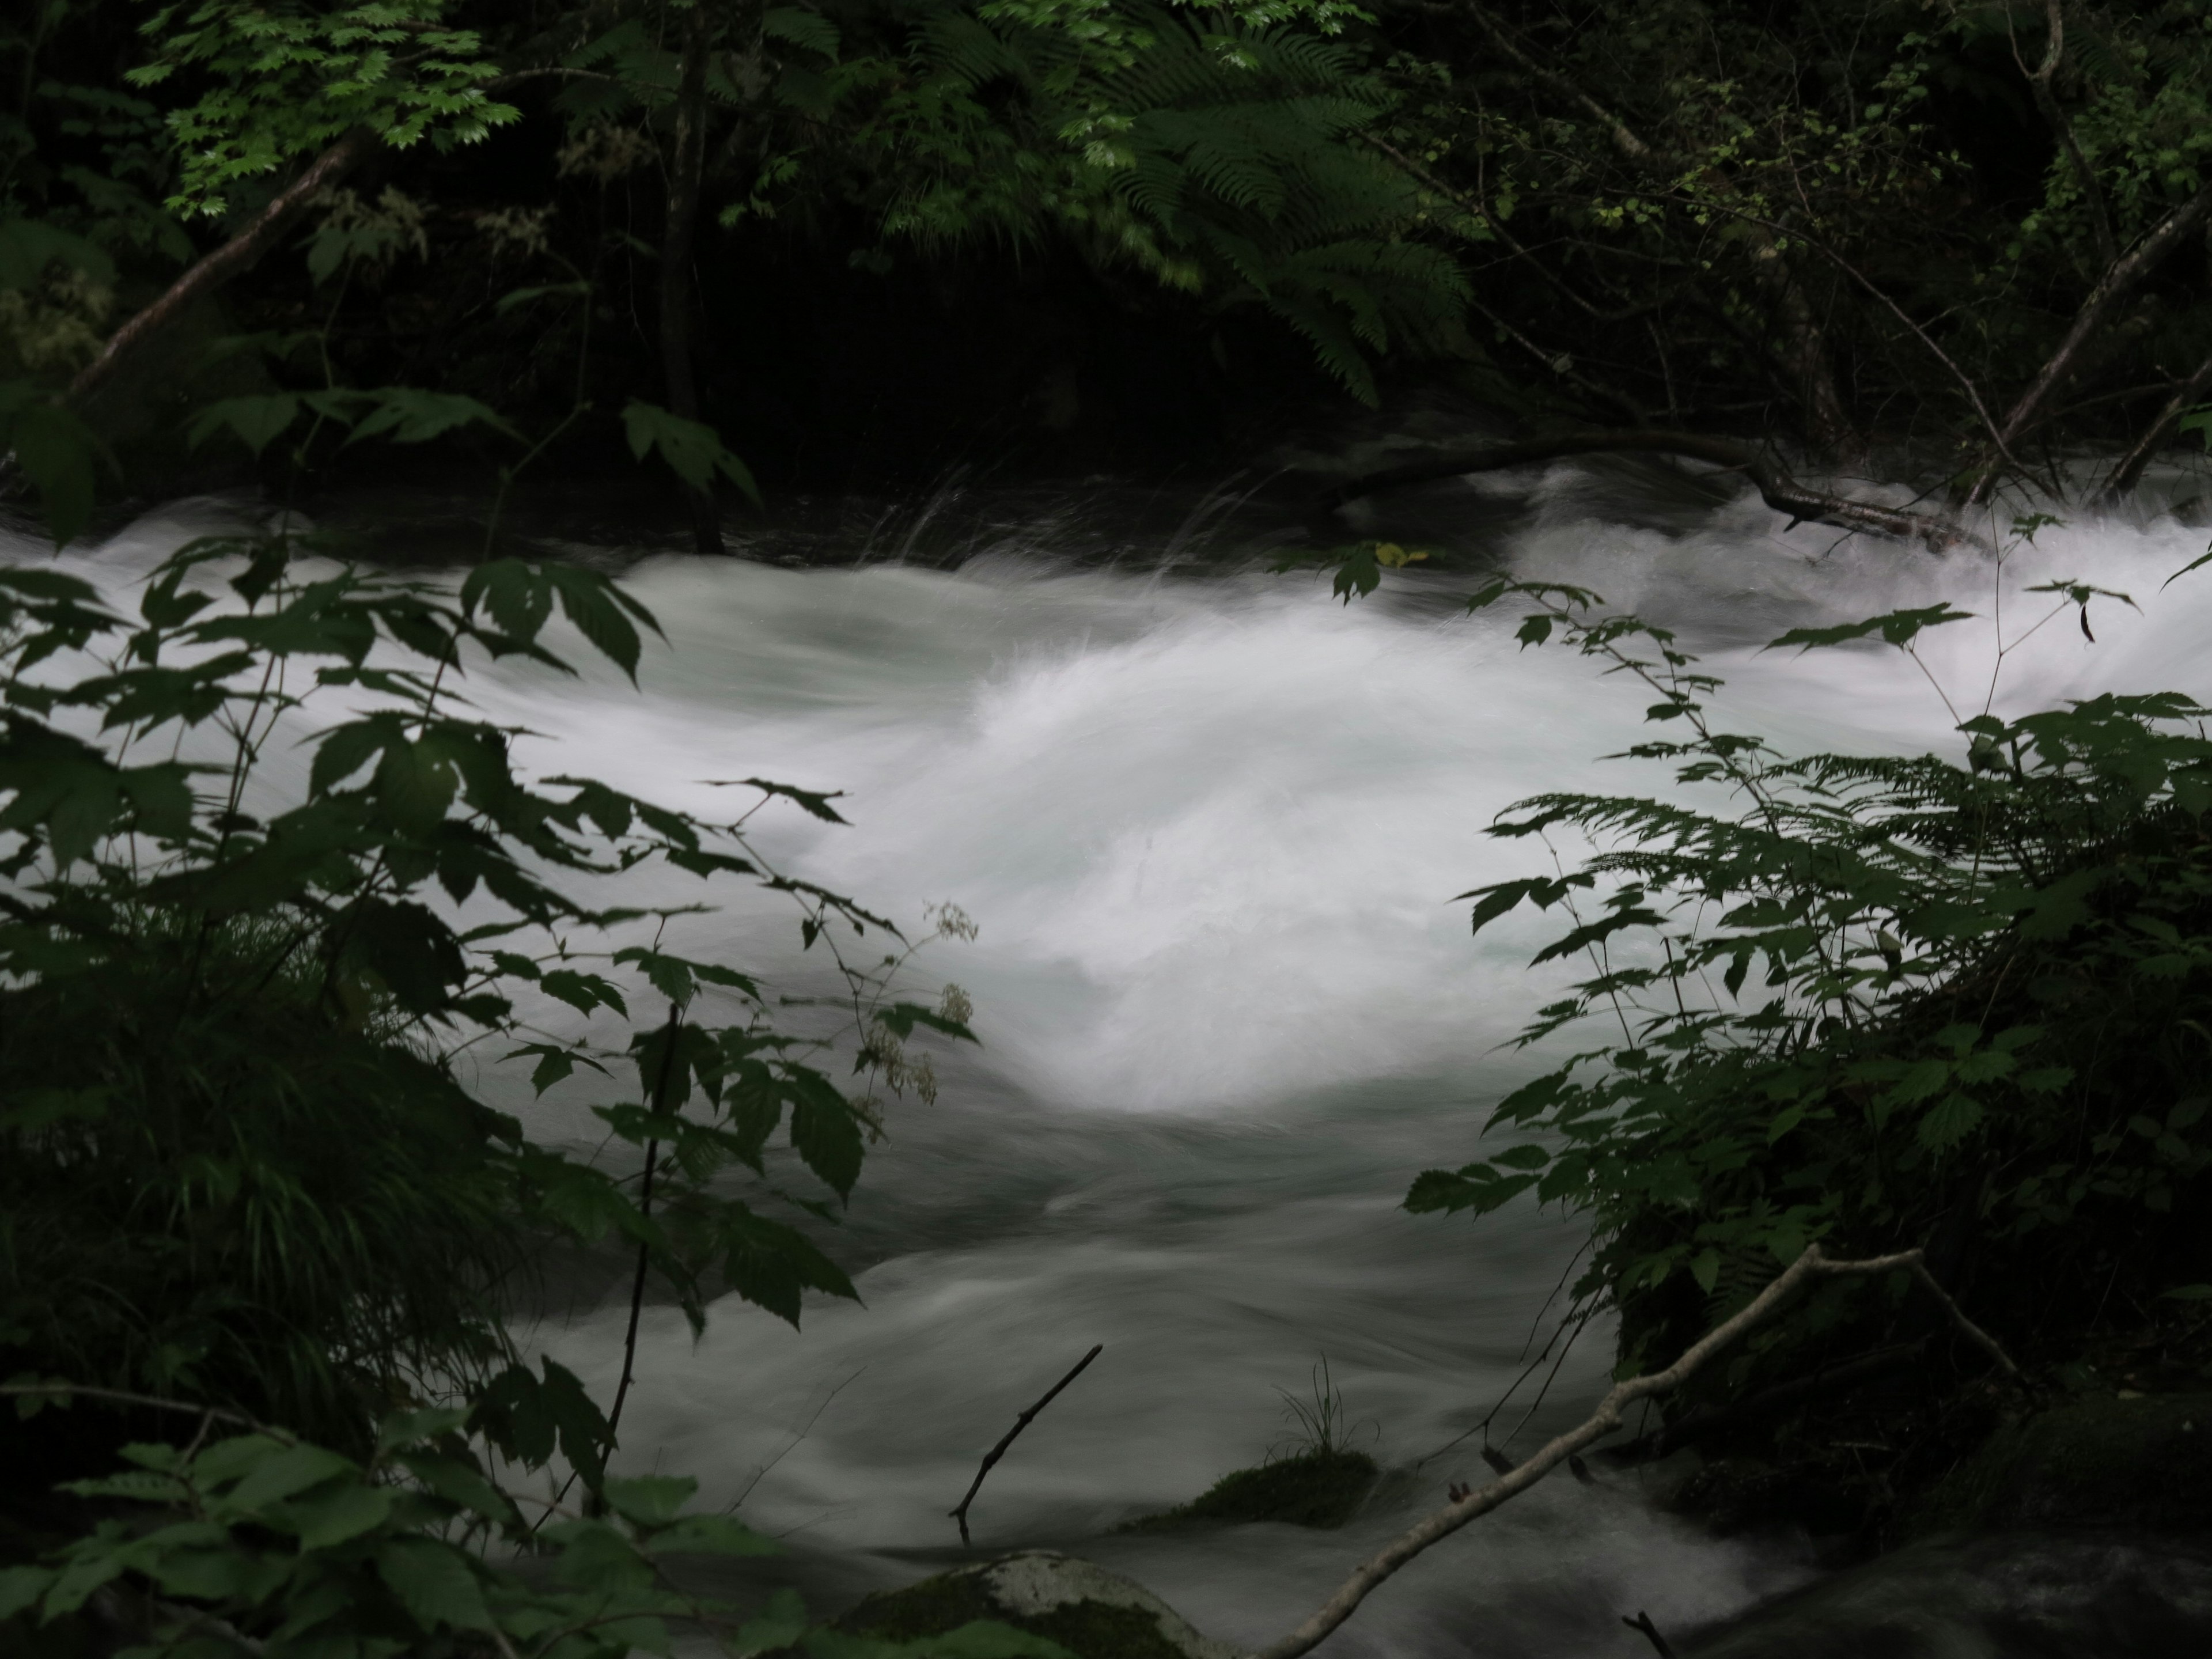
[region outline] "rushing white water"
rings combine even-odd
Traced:
[[[1298,1620],[1373,1543],[1481,1468],[1468,1443],[1429,1460],[1504,1391],[1578,1239],[1571,1223],[1521,1210],[1475,1224],[1406,1216],[1395,1205],[1415,1171],[1469,1153],[1489,1103],[1538,1061],[1498,1048],[1557,981],[1523,967],[1544,924],[1512,921],[1470,940],[1455,892],[1533,868],[1542,849],[1480,833],[1498,809],[1540,788],[1668,788],[1662,772],[1596,758],[1635,741],[1646,696],[1568,653],[1516,646],[1516,609],[1468,619],[1455,601],[1465,580],[1414,573],[1347,610],[1312,578],[1075,568],[1045,532],[951,572],[889,563],[826,570],[649,559],[629,581],[667,625],[672,650],[648,657],[643,696],[608,673],[571,682],[507,665],[471,678],[487,710],[549,734],[534,758],[684,805],[714,804],[698,780],[760,775],[844,793],[850,829],[778,819],[765,839],[799,871],[912,921],[930,901],[957,902],[982,927],[977,943],[932,945],[921,973],[971,990],[984,1049],[953,1060],[940,1105],[901,1107],[867,1170],[847,1239],[865,1304],[810,1305],[801,1333],[728,1299],[697,1344],[672,1311],[647,1310],[622,1461],[699,1476],[703,1496],[788,1539],[799,1576],[825,1600],[915,1577],[957,1540],[947,1517],[985,1448],[1089,1345],[1106,1351],[990,1476],[973,1515],[981,1550],[1050,1542],[1136,1574],[1213,1635],[1256,1644]],[[1504,549],[1520,574],[1581,581],[1672,628],[1729,678],[1724,723],[1791,748],[1944,746],[1954,718],[1984,705],[1996,657],[1985,621],[1936,630],[1914,661],[1881,649],[1759,653],[1781,629],[1948,600],[2021,635],[2050,605],[2024,590],[2058,576],[2136,592],[2145,612],[2100,600],[2090,642],[2069,611],[2005,655],[1995,700],[2010,712],[2105,689],[2212,690],[2203,653],[2212,570],[2154,595],[2203,541],[2173,520],[2049,530],[2003,564],[1791,532],[1752,501],[1665,532],[1593,517],[1560,471]],[[1788,1545],[1717,1544],[1651,1510],[1620,1475],[1602,1491],[1554,1480],[1424,1558],[1331,1641],[1333,1655],[1634,1653],[1619,1615],[1644,1608],[1666,1629],[1714,1619],[1804,1572]],[[1109,1536],[1115,1522],[1185,1499],[1285,1438],[1278,1389],[1302,1394],[1322,1355],[1392,1480],[1345,1533],[1250,1527],[1196,1536]],[[538,1334],[605,1396],[618,1370],[622,1308],[604,1306]],[[1581,1414],[1610,1359],[1593,1332],[1509,1450]],[[787,948],[753,912],[686,925],[687,944],[757,965]],[[179,532],[170,514],[71,562],[120,584]],[[485,1082],[548,1134],[575,1132],[577,1090],[533,1108],[510,1079]],[[670,884],[629,900],[692,896]]]

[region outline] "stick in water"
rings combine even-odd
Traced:
[[[1014,1425],[983,1460],[975,1478],[957,1508],[947,1513],[957,1521],[963,1547],[969,1542],[967,1513],[986,1476],[1029,1423],[1103,1352],[1103,1345],[1095,1345],[1052,1389],[1018,1417]]]

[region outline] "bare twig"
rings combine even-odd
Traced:
[[[963,1547],[970,1540],[967,1520],[968,1511],[987,1475],[1030,1422],[1084,1370],[1103,1350],[1103,1344],[1094,1346],[1053,1388],[1019,1416],[1012,1428],[985,1456],[972,1484],[957,1508],[947,1514],[957,1521]]]
[[[650,1261],[650,1243],[641,1237],[638,1245],[625,1336],[623,1368],[606,1423],[611,1443],[634,1377],[634,1363]],[[677,1054],[681,1025],[681,1006],[672,1001],[665,1036],[665,1045],[649,1104],[655,1116],[665,1110],[665,1097]],[[649,1221],[659,1143],[654,1139],[647,1140],[639,1205],[641,1221]],[[553,1499],[530,1529],[533,1534],[565,1498],[580,1473],[573,1467]]]
[[[1300,1659],[1345,1622],[1373,1589],[1431,1546],[1534,1485],[1554,1468],[1623,1425],[1625,1411],[1639,1400],[1671,1392],[1739,1337],[1770,1319],[1805,1284],[1814,1278],[1874,1275],[1899,1270],[1922,1273],[1923,1253],[1918,1249],[1860,1261],[1832,1261],[1814,1244],[1740,1311],[1700,1339],[1668,1368],[1617,1383],[1582,1425],[1561,1435],[1486,1486],[1466,1493],[1410,1528],[1357,1569],[1322,1607],[1293,1631],[1259,1652],[1255,1659]],[[2008,1370],[2014,1369],[1991,1340],[1966,1321],[1947,1295],[1942,1300],[1963,1330],[1994,1352]]]
[[[1626,1626],[1638,1631],[1645,1636],[1662,1659],[1675,1659],[1675,1652],[1645,1611],[1641,1611],[1632,1619],[1624,1616],[1621,1622]]]
[[[222,1421],[263,1434],[288,1445],[298,1443],[296,1435],[235,1412],[192,1402],[107,1388],[83,1385],[58,1381],[0,1383],[0,1398],[42,1398],[64,1407],[73,1396],[198,1416],[204,1419],[201,1434],[204,1437],[206,1421]]]
[[[634,1362],[650,1258],[650,1243],[641,1238],[635,1269],[623,1351],[623,1365],[607,1421],[611,1436],[618,1424],[634,1376]],[[677,1055],[681,1027],[681,1007],[672,1002],[665,1033],[665,1048],[653,1087],[650,1108],[656,1116],[665,1111],[667,1091]],[[639,1208],[641,1220],[649,1220],[659,1140],[649,1139],[641,1182]]]
[[[1911,1266],[1914,1274],[1943,1309],[1956,1328],[1966,1336],[1989,1354],[2008,1376],[2018,1377],[2021,1370],[1999,1344],[1989,1334],[1969,1319],[1946,1290],[1940,1284],[1917,1255]]]

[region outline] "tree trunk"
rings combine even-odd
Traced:
[[[121,363],[155,335],[173,324],[194,301],[250,268],[324,191],[333,186],[374,149],[378,137],[367,129],[356,128],[339,139],[230,240],[189,266],[161,295],[126,320],[73,380],[65,395],[70,402],[81,402],[113,376]]]
[[[714,23],[707,0],[695,0],[686,15],[679,76],[660,285],[660,344],[670,410],[684,420],[698,421],[700,406],[694,372],[692,330],[693,254],[702,192],[707,119],[706,80]],[[718,507],[710,489],[687,489],[696,550],[702,555],[725,555]]]

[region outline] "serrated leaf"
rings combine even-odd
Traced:
[[[442,1628],[488,1631],[494,1624],[479,1582],[461,1552],[445,1543],[424,1537],[392,1540],[378,1547],[375,1559],[376,1572],[425,1632]]]

